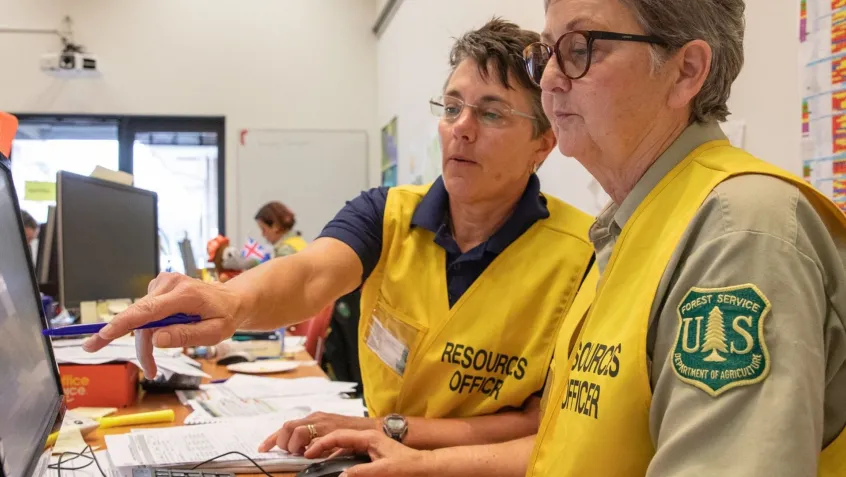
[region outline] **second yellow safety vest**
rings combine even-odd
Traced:
[[[283,244],[289,246],[297,252],[299,252],[306,248],[308,244],[300,235],[294,235],[284,239]]]

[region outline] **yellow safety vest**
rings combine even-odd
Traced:
[[[299,252],[306,248],[308,244],[300,235],[294,235],[283,240],[283,244],[287,245],[294,249],[297,252]]]
[[[527,476],[585,477],[589,476],[620,477],[644,476],[655,451],[649,434],[649,412],[652,395],[647,366],[646,336],[654,295],[670,258],[688,225],[705,199],[716,186],[730,177],[751,173],[775,176],[797,186],[820,214],[827,215],[846,229],[846,218],[835,205],[805,182],[722,141],[709,142],[694,150],[653,189],[626,224],[615,246],[609,263],[597,285],[597,270],[592,271],[571,308],[567,323],[583,320],[578,326],[562,329],[552,370],[552,385]],[[846,470],[846,437],[842,434],[821,453],[819,476],[843,475]]]
[[[371,416],[382,416],[392,413],[433,418],[477,416],[494,413],[506,407],[518,407],[543,387],[559,327],[590,263],[592,249],[587,234],[592,221],[591,217],[552,197],[546,196],[550,216],[535,223],[497,257],[451,309],[447,294],[445,250],[434,242],[435,234],[420,227],[411,227],[412,215],[430,186],[405,186],[391,189],[388,194],[384,217],[382,254],[376,268],[363,286],[359,330],[359,354],[366,401]]]

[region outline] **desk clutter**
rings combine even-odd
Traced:
[[[114,416],[115,408],[80,408],[68,411],[51,453],[50,463],[56,467],[60,456],[68,456],[73,465],[62,463],[62,475],[83,476],[102,476],[93,458],[106,475],[112,477],[132,477],[132,470],[147,467],[189,469],[201,463],[204,470],[240,473],[255,473],[257,469],[250,458],[268,472],[292,472],[301,470],[314,462],[277,449],[266,453],[257,453],[258,444],[288,421],[302,418],[317,411],[354,416],[365,416],[365,408],[361,399],[347,399],[344,394],[356,391],[355,383],[334,382],[322,377],[283,379],[246,375],[234,375],[223,383],[205,384],[195,391],[187,390],[176,392],[179,402],[192,410],[181,426],[160,428],[134,428],[137,424],[165,423],[173,421],[173,410]],[[90,448],[83,438],[99,428],[121,426],[126,432],[105,435],[106,450]],[[46,467],[40,475],[49,476],[57,475],[57,468]],[[84,470],[64,471],[78,466],[88,464]]]
[[[258,367],[266,366],[270,373],[316,365],[315,361],[295,361],[281,358],[304,354],[302,337],[269,338],[244,334],[208,349],[160,349],[153,351],[160,371],[157,381],[184,380],[181,389],[157,389],[175,394],[179,403],[190,411],[177,427],[147,428],[151,424],[174,424],[175,416],[172,409],[127,414],[120,410],[142,402],[144,394],[136,354],[134,337],[120,338],[96,353],[87,353],[81,347],[83,339],[55,339],[52,344],[68,409],[60,431],[53,433],[47,443],[51,454],[41,475],[56,475],[89,476],[130,477],[149,467],[187,470],[202,463],[203,470],[214,472],[257,472],[256,463],[268,472],[289,472],[301,470],[314,462],[279,450],[263,453],[255,451],[261,442],[288,421],[303,418],[316,411],[351,416],[365,416],[363,400],[346,398],[356,392],[356,383],[334,382],[320,376],[283,379],[253,375],[262,372]],[[200,385],[202,378],[211,379],[201,363],[188,354],[233,372],[247,365],[257,368],[222,380]],[[92,448],[85,441],[96,431],[116,428],[105,436],[106,449]],[[225,359],[244,355],[243,360],[227,365]]]
[[[133,339],[123,338],[94,354],[85,354],[79,347],[81,340],[55,341],[54,348],[69,408],[59,432],[48,443],[52,455],[40,476],[56,476],[61,466],[62,475],[87,476],[132,477],[133,472],[148,467],[188,470],[200,464],[206,472],[258,473],[253,461],[269,472],[296,472],[315,462],[280,450],[263,453],[257,452],[258,444],[288,421],[303,418],[315,411],[353,416],[365,416],[366,410],[362,400],[346,398],[358,387],[355,383],[338,382],[319,376],[283,379],[238,373],[224,380],[198,385],[196,389],[175,390],[177,401],[190,411],[180,426],[160,428],[134,427],[157,423],[172,424],[175,419],[173,409],[121,415],[120,409],[135,404],[142,392],[128,399],[123,391],[125,380],[134,374],[137,385],[138,373]],[[200,378],[210,378],[200,363],[177,350],[156,350],[156,362],[169,377],[185,371]],[[105,437],[106,450],[91,448],[84,440],[97,430],[111,429]],[[134,368],[134,372],[117,379],[109,375],[111,369]],[[109,406],[93,408],[81,406]]]

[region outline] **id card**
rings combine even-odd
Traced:
[[[381,361],[392,369],[400,376],[404,374],[410,351],[410,347],[416,338],[418,330],[388,315],[382,310],[377,308],[372,316],[366,340],[366,344],[371,351],[379,357]]]

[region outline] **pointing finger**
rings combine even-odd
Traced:
[[[136,353],[146,378],[151,380],[155,378],[157,374],[157,366],[154,359],[153,353],[152,334],[150,330],[138,330],[135,335]]]

